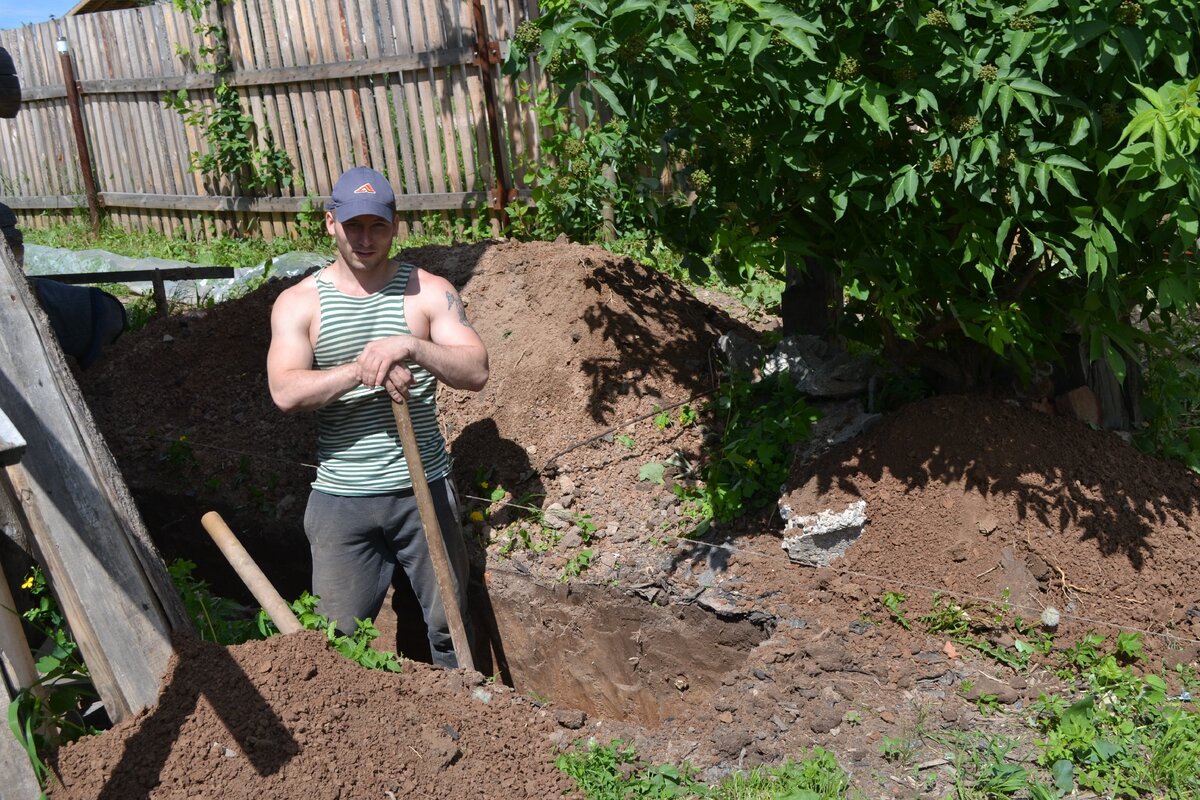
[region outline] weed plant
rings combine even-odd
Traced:
[[[709,798],[713,800],[774,800],[781,797],[796,800],[839,800],[845,796],[850,781],[832,753],[818,747],[803,761],[789,761],[778,767],[757,767],[747,772],[735,773],[713,785],[702,783],[690,766],[654,765],[639,759],[633,746],[621,740],[613,740],[606,745],[593,742],[562,754],[556,760],[556,765],[574,780],[578,788],[588,800],[617,800],[683,798]]]
[[[722,431],[720,443],[708,451],[706,462],[701,470],[705,498],[716,520],[727,521],[775,502],[791,468],[795,444],[807,436],[819,414],[808,406],[786,372],[776,372],[754,383],[735,372],[720,388],[709,406]]]
[[[196,564],[189,560],[177,559],[168,566],[168,572],[200,637],[204,640],[223,645],[232,645],[255,639],[265,638],[269,632],[264,625],[265,615],[230,600],[213,594],[208,583],[193,576]]]
[[[36,566],[20,587],[36,599],[36,605],[20,615],[28,624],[46,638],[43,654],[35,664],[39,677],[34,685],[17,691],[7,710],[7,720],[10,731],[27,755],[39,784],[44,786],[50,770],[41,756],[61,745],[97,731],[84,717],[85,710],[99,698],[77,646],[66,625],[66,620],[50,591],[44,572]]]

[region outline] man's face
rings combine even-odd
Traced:
[[[387,262],[397,230],[397,222],[372,215],[361,215],[342,222],[337,222],[332,213],[326,212],[327,231],[334,238],[340,257],[351,269],[369,271]]]

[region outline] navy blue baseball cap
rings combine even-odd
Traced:
[[[390,222],[394,219],[396,211],[395,196],[388,180],[381,173],[366,167],[354,167],[343,173],[334,186],[331,199],[325,208],[332,213],[338,222],[344,222],[357,216],[370,215],[383,218]]]

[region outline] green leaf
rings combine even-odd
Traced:
[[[860,106],[876,123],[883,130],[889,130],[888,104],[885,97],[881,94],[874,93],[872,89],[864,86],[864,90],[860,95]]]
[[[653,0],[626,0],[623,3],[611,12],[610,18],[615,18],[625,14],[656,7]]]
[[[593,79],[590,84],[593,91],[600,95],[609,106],[613,113],[620,117],[627,117],[628,115],[624,107],[613,91],[604,81],[597,79]]]
[[[769,45],[771,41],[771,36],[760,30],[751,31],[747,53],[749,63],[752,68],[756,59]]]
[[[1154,109],[1146,109],[1135,116],[1127,125],[1120,136],[1119,141],[1123,141],[1128,140],[1130,144],[1134,142],[1152,128],[1159,118],[1159,114]]]
[[[1014,98],[1016,94],[1010,85],[1005,84],[999,88],[999,105],[1002,120],[1007,121],[1010,109]]]
[[[651,462],[642,466],[639,471],[638,476],[638,481],[648,481],[660,485],[664,483],[664,465],[657,462]]]
[[[1159,93],[1153,89],[1142,85],[1134,84],[1134,88],[1138,90],[1151,104],[1156,109],[1164,112],[1168,111],[1167,105],[1165,101]]]
[[[667,39],[666,44],[668,50],[678,58],[693,64],[699,64],[698,54],[694,46],[683,31],[677,30]]]
[[[589,70],[596,70],[597,47],[594,40],[590,34],[582,33],[576,37],[575,42]]]
[[[1079,199],[1083,199],[1073,174],[1068,171],[1056,168],[1051,168],[1050,172],[1056,182],[1064,188],[1071,194]]]
[[[1054,781],[1055,787],[1060,796],[1066,795],[1074,789],[1075,781],[1074,777],[1075,769],[1073,762],[1067,759],[1060,759],[1051,766],[1051,773]]]
[[[1071,133],[1068,140],[1068,146],[1075,146],[1086,138],[1090,129],[1091,122],[1087,116],[1078,116],[1073,124]]]
[[[1080,170],[1087,172],[1092,170],[1079,160],[1062,153],[1057,153],[1049,156],[1045,159],[1046,163],[1053,166],[1065,167],[1069,169]]]
[[[1019,77],[1010,81],[1008,85],[1021,92],[1026,92],[1051,97],[1059,97],[1060,95],[1052,89],[1039,81],[1024,77]]]
[[[1034,38],[1033,32],[1015,31],[1011,33],[1011,43],[1008,55],[1009,60],[1015,63],[1026,50],[1032,42]]]
[[[1146,58],[1146,44],[1145,37],[1135,30],[1119,25],[1116,29],[1116,34],[1124,48],[1135,70],[1140,73]]]
[[[717,40],[722,49],[724,55],[728,56],[737,45],[746,33],[746,27],[744,23],[739,20],[732,20],[727,26],[725,31]]]

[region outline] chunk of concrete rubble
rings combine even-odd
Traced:
[[[828,509],[813,515],[797,516],[792,508],[781,504],[780,511],[785,520],[785,536],[782,545],[791,560],[804,565],[822,567],[827,566],[843,555],[860,536],[867,522],[865,500],[860,500],[839,511]],[[787,536],[786,531],[799,529],[799,534]]]

